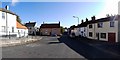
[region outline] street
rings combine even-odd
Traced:
[[[5,58],[85,58],[83,56],[77,53],[73,50],[67,46],[63,43],[61,42],[57,39],[59,37],[50,37],[44,36],[41,40],[33,43],[23,45],[19,46],[10,47],[2,48],[2,57]]]
[[[66,35],[62,36],[59,40],[64,43],[72,49],[83,56],[89,60],[91,59],[98,58],[113,59],[120,59],[120,53],[119,55],[120,51],[117,51],[120,49],[119,45],[117,46],[111,45],[108,43],[103,41],[96,41],[87,39],[82,37],[83,38],[76,38],[72,39],[70,38]],[[109,45],[111,46],[109,46],[107,47],[105,46]],[[105,47],[106,47],[106,48],[103,48]],[[118,48],[115,48],[116,47]]]
[[[64,35],[60,37],[52,37],[42,36],[44,37],[40,40],[36,42],[32,43],[19,46],[9,47],[8,47],[2,49],[2,54],[3,58],[84,58],[90,60],[94,59],[95,58],[103,58],[114,59],[118,58],[119,60],[120,54],[118,52],[120,51],[112,49],[114,50],[113,52],[108,49],[107,51],[107,49],[103,49],[103,46],[108,46],[106,45],[107,43],[105,42],[91,41],[84,38],[79,38],[81,39],[75,38],[73,39],[67,36],[68,35]]]

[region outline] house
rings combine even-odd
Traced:
[[[51,24],[45,23],[41,24],[40,29],[41,36],[42,35],[60,35],[61,33],[60,22],[58,23],[49,23]]]
[[[75,26],[73,31],[74,31],[76,37],[80,36],[79,35],[79,27],[77,26]]]
[[[14,32],[17,32],[16,27],[16,23],[17,17],[16,19],[17,15],[16,14],[8,10],[1,8],[0,9],[0,17],[1,15],[0,19],[0,23],[1,21],[0,26],[0,36],[3,36],[1,37],[10,35],[13,36],[17,36],[17,33]],[[11,34],[9,34],[10,31]]]
[[[13,37],[19,37],[21,36],[19,35],[24,36],[20,34],[23,34],[20,32],[18,32],[18,30],[22,30],[21,29],[25,31],[25,33],[28,33],[26,31],[27,29],[24,30],[21,26],[24,26],[18,22],[17,21],[17,17],[20,17],[18,15],[14,13],[9,10],[9,6],[6,6],[6,9],[0,8],[0,17],[1,15],[0,19],[0,23],[1,21],[0,26],[0,36],[3,37],[8,37],[6,36]],[[24,35],[26,36],[28,35]]]
[[[36,22],[30,22],[30,20],[27,24],[26,22],[25,25],[28,29],[28,34],[31,35],[36,35],[36,33],[35,26]]]
[[[27,27],[17,21],[16,22],[17,26],[15,27],[17,27],[17,31],[18,31],[17,37],[27,37],[28,35],[28,31]]]
[[[91,19],[93,19],[87,22],[88,23],[87,28],[87,38],[94,39],[95,39],[95,23],[97,20],[96,21],[95,16],[91,17]]]
[[[83,19],[82,22],[79,26],[79,35],[83,37],[87,37],[87,31],[88,19],[86,17],[86,22],[83,22]]]
[[[78,37],[79,35],[79,27],[74,25],[72,26],[71,26],[69,30],[70,30],[69,33],[70,34],[75,33],[75,36]]]
[[[106,18],[95,19],[95,16],[93,16],[91,21],[88,21],[88,25],[87,26],[88,30],[88,34],[87,38],[98,40],[106,41],[111,42],[120,42],[120,39],[119,41],[120,38],[119,39],[120,34],[119,26],[118,28],[120,21],[119,23],[120,19],[119,21],[120,17],[119,15],[114,15],[116,16],[104,17]]]
[[[39,27],[35,27],[36,35],[40,35],[40,28]]]

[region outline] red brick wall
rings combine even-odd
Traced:
[[[42,34],[43,35],[50,35],[50,31],[52,33],[53,32],[57,34],[58,35],[62,34],[61,33],[61,29],[59,28],[41,28],[40,31]]]

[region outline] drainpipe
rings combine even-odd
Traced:
[[[6,14],[6,36],[7,38],[8,29],[8,25],[7,22],[8,24],[7,17],[7,11]]]

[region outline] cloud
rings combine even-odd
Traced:
[[[11,5],[14,6],[16,5],[17,2],[18,4],[19,0],[12,0],[12,1]]]

